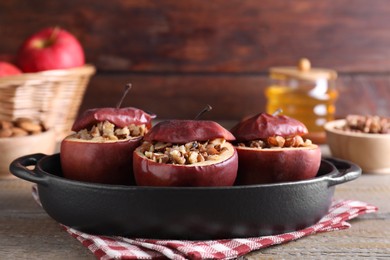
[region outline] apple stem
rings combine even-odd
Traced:
[[[204,109],[203,107],[203,110],[198,113],[194,119],[195,120],[199,119],[203,114],[212,110],[212,108],[208,103]]]
[[[54,27],[49,37],[48,41],[48,45],[54,44],[53,43],[55,40],[57,36],[60,31],[61,30],[59,26],[55,26],[57,27]]]
[[[116,107],[117,108],[119,109],[121,106],[124,99],[128,93],[132,86],[132,85],[133,84],[129,83],[125,85],[125,88],[120,100],[117,104]]]
[[[272,116],[276,116],[283,112],[284,111],[280,108],[279,108],[274,112],[273,112]]]

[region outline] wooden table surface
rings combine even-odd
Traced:
[[[376,175],[364,174],[359,178],[351,182],[342,184],[336,187],[335,198],[360,200],[380,207],[378,212],[364,215],[350,221],[352,228],[345,230],[317,234],[284,244],[272,247],[246,255],[241,259],[273,259],[308,258],[315,259],[324,258],[329,259],[342,258],[359,259],[357,258],[390,259],[390,175]],[[92,253],[62,229],[59,224],[50,218],[41,207],[36,204],[31,195],[31,183],[13,177],[0,180],[0,259],[95,259]]]

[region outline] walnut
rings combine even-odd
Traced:
[[[215,146],[212,144],[208,144],[206,147],[206,152],[210,155],[214,155],[219,153]]]
[[[175,164],[185,164],[186,160],[185,161],[184,155],[183,157],[179,150],[174,149],[170,151],[170,154],[169,154],[172,160]]]
[[[100,122],[93,126],[92,126],[90,130],[86,129],[82,129],[76,133],[76,138],[87,140],[92,140],[102,142],[106,140],[116,141],[117,140],[123,140],[128,139],[132,137],[143,136],[147,132],[147,128],[144,124],[138,125],[131,124],[122,128],[116,126],[108,121],[103,121],[105,122]]]
[[[372,116],[352,115],[348,115],[346,118],[346,124],[342,127],[338,129],[340,129],[345,131],[365,133],[382,134],[386,134],[390,133],[390,118],[383,117],[377,116]]]
[[[117,128],[114,133],[119,139],[124,139],[128,136],[130,135],[130,131],[128,127],[126,126],[123,128]]]
[[[247,147],[259,149],[275,148],[300,147],[306,147],[312,145],[312,141],[308,139],[304,140],[303,137],[302,137],[298,135],[294,135],[296,136],[287,137],[285,138],[281,136],[274,136],[262,139],[249,141],[250,142],[242,143],[243,142],[236,144],[240,147]]]
[[[24,130],[24,131],[32,133],[33,132],[38,132],[38,133],[42,131],[42,126],[38,123],[37,123],[32,120],[28,118],[19,118],[15,120],[14,125],[19,128]]]
[[[198,159],[199,153],[195,151],[191,151],[189,154],[188,158],[188,162],[191,164],[199,162],[198,161]]]
[[[251,141],[249,145],[250,147],[257,148],[265,148],[266,143],[264,141],[260,140],[253,140],[255,141]],[[244,146],[245,146],[245,144],[241,144]]]
[[[161,142],[156,142],[152,143],[145,141],[142,144],[140,150],[146,157],[152,160],[161,163],[182,164],[192,164],[212,160],[218,160],[221,154],[229,150],[227,148],[221,145],[226,141],[218,138],[218,140],[212,140],[201,143],[196,141],[183,144],[176,144]]]
[[[271,137],[267,137],[269,138],[267,140],[269,144],[273,147],[284,147],[285,141],[285,139],[281,136],[275,136]]]
[[[305,142],[301,136],[297,135],[293,137],[291,137],[286,139],[285,146],[286,147],[300,147],[304,145],[305,143]]]
[[[16,120],[10,121],[4,120],[0,120],[0,138],[3,137],[11,137],[24,136],[38,134],[42,132],[46,131],[46,129],[41,122],[35,121],[31,119],[27,118],[17,118]]]

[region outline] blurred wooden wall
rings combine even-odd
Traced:
[[[157,113],[160,118],[192,118],[207,102],[215,109],[204,118],[237,120],[246,115],[265,110],[265,98],[263,92],[267,84],[267,71],[270,66],[294,65],[300,57],[309,57],[314,67],[333,68],[339,72],[338,86],[341,95],[337,103],[337,115],[343,116],[349,113],[379,114],[390,116],[390,3],[385,0],[368,1],[364,0],[315,1],[309,0],[218,0],[208,1],[188,0],[184,1],[174,0],[163,1],[121,0],[99,1],[88,0],[72,1],[45,1],[1,0],[0,5],[0,53],[15,53],[24,38],[42,28],[49,26],[61,26],[77,36],[84,46],[88,63],[94,64],[98,70],[88,87],[81,109],[115,105],[126,83],[131,82],[134,87],[123,105],[134,106]]]

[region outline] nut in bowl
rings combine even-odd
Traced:
[[[390,174],[390,129],[389,127],[390,119],[376,116],[368,116],[350,115],[344,119],[332,121],[325,124],[325,128],[327,140],[332,156],[353,162],[359,165],[362,169],[364,173]]]
[[[32,120],[25,118],[20,118],[13,121],[4,120],[0,120],[0,178],[7,178],[12,176],[9,172],[9,166],[13,160],[27,154],[38,153],[51,154],[55,151],[56,145],[56,136],[54,130],[48,130],[43,127],[41,123],[32,121]]]

